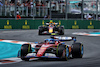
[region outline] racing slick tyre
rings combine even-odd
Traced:
[[[69,50],[68,46],[64,45],[60,45],[57,50],[57,57],[59,57],[63,60],[68,60],[69,56]]]
[[[64,30],[61,26],[59,29],[59,35],[64,35]]]
[[[72,57],[75,58],[82,58],[84,50],[83,52],[83,44],[79,43],[75,43],[73,44],[72,53]]]
[[[40,28],[38,34],[38,35],[42,35],[43,30],[44,29]]]
[[[29,44],[23,44],[21,47],[21,59],[25,61],[29,61],[30,58],[25,58],[25,57],[28,53],[32,53],[31,45]]]

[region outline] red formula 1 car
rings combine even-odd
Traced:
[[[53,36],[49,39],[45,39],[44,42],[38,43],[33,44],[36,46],[34,47],[33,48],[31,44],[24,44],[21,46],[21,50],[19,50],[18,57],[19,57],[23,60],[25,61],[29,61],[30,58],[53,58],[57,59],[68,60],[69,57],[78,58],[82,58],[83,54],[83,44],[78,42],[76,42],[76,37],[61,37]],[[72,44],[72,45],[65,44],[65,43],[61,41],[74,41]]]

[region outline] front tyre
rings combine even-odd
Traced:
[[[27,54],[32,52],[31,45],[29,44],[23,44],[21,47],[21,59],[25,61],[29,61],[30,58],[25,58],[25,57]]]
[[[83,56],[84,51],[83,48],[83,44],[79,43],[75,43],[73,44],[72,53],[72,57],[75,58],[82,58]]]
[[[57,57],[59,57],[63,60],[68,60],[69,56],[69,49],[67,45],[60,45],[57,50]]]
[[[42,35],[42,33],[43,29],[41,28],[40,30],[39,28],[38,35]]]

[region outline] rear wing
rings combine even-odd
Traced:
[[[59,25],[59,23],[52,23],[55,25]],[[49,24],[50,23],[46,23],[44,24],[48,26]]]

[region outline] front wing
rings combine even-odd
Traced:
[[[35,56],[26,56],[23,58],[48,58],[59,59],[59,57],[56,57],[44,56],[39,57]]]
[[[23,57],[24,58],[50,58],[55,59],[59,59],[61,57],[56,57],[56,55],[55,54],[47,53],[46,52],[45,56],[41,56],[41,57],[36,56],[36,53],[29,53],[28,55]],[[17,56],[20,58],[21,58],[21,56]]]
[[[58,31],[56,31],[53,33],[49,33],[48,31],[44,31],[43,33],[42,31],[42,35],[53,35],[51,34],[55,35],[58,35]]]

